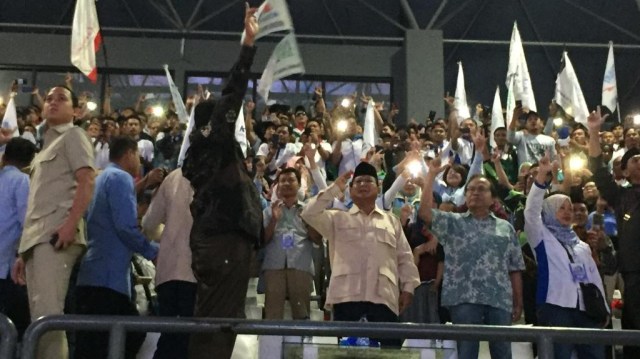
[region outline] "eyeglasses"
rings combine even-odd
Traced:
[[[476,192],[480,193],[484,193],[490,191],[490,188],[484,187],[467,187],[466,190],[467,193]]]
[[[376,183],[376,179],[370,176],[359,176],[358,178],[353,181],[354,185],[359,186],[363,186]]]

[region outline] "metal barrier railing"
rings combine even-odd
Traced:
[[[170,332],[175,333],[232,332],[236,334],[316,336],[355,336],[385,338],[470,340],[490,341],[495,340],[514,342],[534,342],[538,344],[538,359],[553,359],[553,343],[637,345],[640,341],[640,331],[536,327],[527,328],[504,326],[418,324],[408,323],[285,321],[199,318],[142,317],[65,315],[44,317],[32,323],[24,334],[23,343],[22,359],[35,359],[37,342],[44,333],[51,330],[104,331],[110,332],[109,350],[109,359],[123,359],[124,355],[126,332]]]
[[[0,358],[12,358],[14,354],[16,347],[18,335],[17,331],[13,323],[9,318],[4,315],[0,313]]]

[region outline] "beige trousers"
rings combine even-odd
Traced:
[[[265,319],[284,319],[284,306],[287,296],[291,306],[292,314],[292,318],[300,320],[308,319],[310,315],[310,300],[312,280],[311,274],[307,272],[294,269],[285,269],[281,270],[267,270],[264,272],[265,286]]]
[[[24,254],[27,286],[30,312],[32,321],[46,315],[59,315],[64,314],[64,305],[72,269],[82,254],[84,248],[79,245],[72,245],[66,249],[57,251],[48,243],[44,243],[34,246]],[[66,336],[64,331],[50,331],[41,337],[37,350],[37,359],[66,359],[68,355]]]

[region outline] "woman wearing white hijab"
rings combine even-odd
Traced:
[[[529,244],[534,251],[538,267],[538,277],[536,297],[538,326],[578,327],[583,328],[603,328],[607,323],[599,323],[586,315],[580,283],[593,283],[604,294],[602,281],[588,245],[580,240],[572,229],[573,215],[571,200],[567,195],[556,194],[544,199],[547,186],[545,182],[547,175],[552,169],[548,155],[539,160],[539,171],[528,196],[525,211],[525,230]],[[599,359],[605,356],[604,347],[599,345],[554,344],[554,359],[570,359],[575,348],[579,359],[590,358]]]

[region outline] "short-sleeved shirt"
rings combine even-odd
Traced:
[[[65,221],[71,208],[75,195],[77,187],[75,176],[76,171],[82,168],[88,168],[95,169],[94,156],[94,150],[89,137],[84,130],[75,126],[71,123],[50,127],[45,135],[44,148],[32,161],[30,190],[26,217],[19,252],[23,253],[37,244],[48,242],[53,234]],[[84,229],[79,228],[74,243],[79,244],[86,244]]]
[[[528,162],[534,164],[548,152],[550,153],[552,160],[556,155],[556,151],[555,146],[556,142],[552,137],[542,134],[535,135],[527,134],[522,131],[512,132],[514,131],[507,131],[507,138],[510,143],[516,146],[518,155],[518,169],[524,162]]]
[[[276,225],[273,236],[266,245],[265,250],[265,257],[262,266],[262,270],[278,270],[287,268],[301,270],[314,275],[313,257],[313,245],[308,236],[308,231],[306,225],[300,216],[303,206],[302,202],[298,202],[290,208],[283,205],[282,210],[282,216]],[[272,217],[272,208],[269,206],[263,210],[264,227],[266,228],[270,222]],[[287,238],[291,238],[291,242],[287,242]]]
[[[510,312],[512,308],[512,289],[509,273],[524,270],[525,266],[520,247],[517,240],[514,228],[506,221],[491,215],[483,219],[475,219],[470,212],[462,213],[450,213],[432,210],[432,232],[442,245],[446,254],[444,277],[442,293],[442,304],[446,307],[466,303],[487,305]]]

